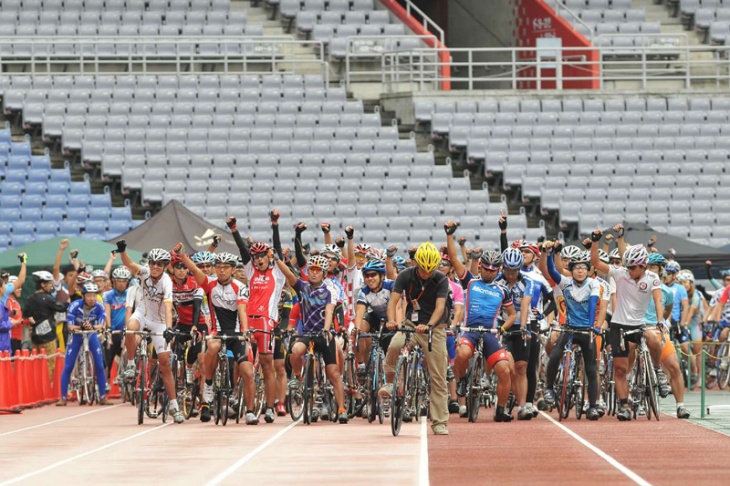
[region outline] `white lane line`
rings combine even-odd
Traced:
[[[57,468],[66,464],[107,449],[119,444],[129,441],[160,429],[172,424],[174,422],[169,422],[153,428],[142,431],[133,435],[110,443],[105,445],[68,458],[57,462],[50,465],[26,474],[11,479],[1,483],[0,486],[4,486],[11,485]]]
[[[428,453],[428,433],[427,418],[422,416],[421,423],[420,450],[420,458],[419,465],[420,477],[419,486],[429,486],[430,482],[429,476]]]
[[[300,423],[301,423],[301,418],[300,420],[292,423],[261,444],[225,470],[206,484],[206,486],[213,486],[221,483],[225,479],[250,460],[276,441],[290,430]]]
[[[0,433],[0,437],[2,437],[26,431],[70,420],[85,416],[96,413],[109,410],[122,405],[121,403],[116,405],[107,407],[101,407],[97,409],[52,421],[11,431]]]
[[[603,459],[630,479],[637,484],[643,486],[651,486],[651,483],[645,480],[628,468],[606,453],[583,438],[573,431],[557,421],[544,412],[539,412],[547,419],[597,455]]]

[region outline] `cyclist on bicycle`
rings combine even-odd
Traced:
[[[238,259],[235,255],[224,252],[215,255],[215,266],[216,278],[206,276],[186,254],[182,253],[183,245],[179,242],[173,249],[179,256],[207,295],[211,310],[212,325],[211,334],[233,335],[238,336],[248,332],[247,308],[249,293],[248,287],[232,277]],[[234,361],[238,364],[239,373],[243,380],[246,411],[246,425],[256,425],[260,421],[254,412],[255,392],[255,384],[253,374],[253,364],[249,359],[249,354],[244,343],[237,339],[230,339],[226,341],[227,350],[232,353]],[[207,422],[211,420],[210,405],[214,398],[213,376],[218,365],[218,353],[222,346],[220,340],[210,340],[204,359],[204,376],[205,380],[201,410],[201,422]]]
[[[321,333],[322,337],[298,337],[291,350],[290,362],[296,380],[301,382],[302,368],[302,359],[307,350],[309,343],[313,341],[315,351],[321,354],[325,364],[325,370],[327,377],[334,387],[334,393],[338,408],[338,422],[345,425],[348,421],[348,415],[344,405],[344,387],[336,360],[335,341],[332,334],[336,297],[331,286],[325,284],[325,272],[329,265],[328,259],[319,255],[310,256],[308,263],[308,282],[298,279],[289,268],[275,253],[273,256],[279,269],[286,277],[289,284],[296,292],[300,302],[303,332],[308,334]]]
[[[689,300],[687,292],[684,286],[677,281],[677,276],[682,267],[675,261],[668,261],[665,266],[666,278],[664,278],[663,283],[672,290],[674,294],[671,318],[672,331],[681,343],[682,337],[682,331],[680,324],[687,321],[687,317],[689,312]]]
[[[627,248],[622,257],[623,267],[610,266],[600,261],[597,242],[601,240],[603,234],[602,230],[594,230],[590,237],[594,243],[591,247],[591,264],[600,272],[606,273],[616,280],[617,296],[609,333],[609,340],[614,361],[614,374],[616,394],[621,405],[616,417],[621,421],[628,421],[632,419],[632,413],[629,407],[629,391],[627,379],[629,368],[628,356],[633,345],[640,342],[640,335],[623,336],[623,332],[645,327],[645,309],[653,303],[657,316],[663,315],[662,295],[659,277],[656,273],[647,270],[648,253],[644,245],[636,245]],[[652,349],[659,348],[659,341],[654,333],[645,333],[648,346]],[[614,230],[618,236],[619,247],[625,246],[622,225],[615,225]],[[683,403],[678,402],[678,412]]]
[[[363,276],[365,285],[360,289],[355,308],[355,328],[362,333],[379,333],[382,324],[387,318],[387,307],[395,282],[385,277],[386,269],[384,263],[378,260],[372,260],[366,262],[362,269]],[[367,363],[370,355],[372,343],[370,338],[361,338],[357,359],[361,363]],[[392,336],[388,335],[383,337],[380,344],[382,349],[387,349]]]
[[[104,293],[103,297],[105,312],[107,329],[114,331],[121,331],[125,329],[126,323],[126,301],[131,273],[125,266],[119,266],[112,273],[112,289]],[[123,336],[122,334],[113,334],[106,348],[107,378],[108,383],[111,378],[111,370],[114,359],[121,356]]]
[[[569,262],[568,267],[573,277],[564,277],[556,269],[552,252],[553,242],[546,242],[543,247],[548,253],[547,265],[549,274],[561,291],[566,305],[566,328],[591,329],[597,336],[601,331],[600,325],[596,323],[598,305],[601,298],[601,284],[595,279],[589,278],[590,264],[590,258],[588,254],[582,254]],[[598,420],[600,415],[596,407],[598,392],[598,384],[596,367],[595,346],[592,339],[588,336],[575,334],[572,341],[581,348],[588,387],[589,408],[587,414],[588,420]],[[570,338],[569,334],[563,334],[552,351],[547,365],[545,399],[550,406],[554,405],[555,401],[554,383],[565,348]],[[582,407],[582,403],[575,405]]]
[[[67,406],[67,394],[71,375],[76,364],[77,358],[83,344],[83,338],[79,335],[73,335],[74,331],[89,330],[103,331],[106,322],[104,307],[96,300],[99,290],[93,282],[87,282],[82,288],[83,299],[72,302],[67,309],[67,323],[69,334],[69,341],[66,351],[65,363],[61,378],[61,401],[56,405],[61,406]],[[103,354],[97,333],[88,335],[89,348],[92,352],[94,363],[94,370],[99,391],[99,405],[111,405],[106,396],[106,383]]]
[[[416,328],[413,340],[421,346],[428,368],[431,381],[430,401],[433,435],[448,435],[448,390],[446,377],[448,365],[445,324],[448,318],[446,311],[446,303],[450,289],[447,276],[437,270],[441,260],[441,253],[431,242],[425,242],[418,246],[413,259],[417,266],[405,270],[398,275],[387,308],[388,321],[387,328],[394,331],[399,325],[396,319],[401,298],[405,298],[405,326]],[[393,391],[393,383],[398,357],[405,343],[405,334],[397,333],[393,338],[388,348],[384,368],[386,376],[386,383],[379,392],[382,398],[391,398]],[[424,334],[432,332],[432,349],[428,350],[428,342]]]
[[[176,312],[177,318],[173,329],[182,334],[173,338],[184,344],[193,338],[192,333],[198,333],[198,338],[195,345],[188,350],[187,357],[177,356],[179,364],[185,362],[186,383],[194,383],[193,370],[194,363],[198,360],[202,375],[204,372],[204,365],[202,361],[202,341],[207,333],[208,329],[201,311],[204,296],[204,292],[195,279],[189,272],[185,264],[177,254],[173,252],[171,261],[173,290],[173,304]]]
[[[677,282],[685,287],[690,304],[686,319],[680,323],[681,337],[680,341],[682,349],[685,354],[689,354],[690,343],[692,347],[692,369],[697,373],[700,369],[700,360],[702,357],[702,350],[703,330],[702,317],[707,304],[704,298],[701,294],[695,287],[695,279],[693,273],[689,270],[681,270],[677,277]],[[692,376],[695,385],[699,385],[699,376]]]
[[[168,408],[176,423],[182,423],[186,420],[177,403],[174,377],[172,375],[170,350],[165,338],[161,335],[167,329],[173,328],[173,303],[172,282],[169,276],[165,272],[165,268],[170,264],[171,256],[168,251],[158,248],[151,250],[148,255],[148,265],[140,265],[134,262],[126,252],[126,240],[118,240],[117,249],[121,255],[123,264],[129,269],[132,275],[138,277],[140,282],[139,292],[140,296],[139,304],[127,324],[127,329],[135,331],[142,329],[148,330],[155,334],[150,337],[159,360],[159,368],[165,388],[170,399]],[[134,359],[137,348],[137,336],[130,334],[125,337],[128,362],[124,375],[128,381],[133,381],[136,376],[136,367]]]
[[[535,294],[535,284],[532,279],[521,273],[524,262],[523,252],[516,248],[508,248],[502,253],[503,264],[503,271],[497,278],[497,282],[503,285],[509,289],[515,309],[519,314],[517,321],[522,332],[511,334],[505,338],[506,344],[514,359],[514,371],[511,381],[512,388],[519,408],[517,420],[530,420],[533,416],[534,411],[532,406],[527,404],[528,382],[527,372],[532,354],[532,345],[539,346],[539,342],[529,334],[531,315],[531,304]],[[514,326],[507,322],[507,316],[504,316],[505,323],[501,327],[505,332]]]
[[[281,258],[282,253],[278,227],[279,212],[271,211],[270,216],[273,233],[274,249],[263,242],[257,242],[247,248],[236,226],[236,217],[230,216],[226,221],[238,247],[249,284],[250,293],[247,308],[249,329],[264,331],[253,335],[254,350],[259,356],[259,362],[263,371],[266,402],[264,417],[266,423],[272,423],[275,419],[274,408],[278,390],[274,365],[274,352],[277,344],[273,334],[279,323],[279,303],[286,280],[285,276],[273,262],[273,251]],[[279,409],[285,406],[280,402]]]
[[[505,286],[495,281],[502,264],[502,256],[497,250],[485,250],[479,258],[479,277],[475,277],[458,258],[453,234],[447,233],[447,247],[454,270],[465,292],[465,301],[466,305],[464,323],[466,328],[460,339],[454,364],[454,374],[458,383],[457,394],[462,397],[466,395],[466,372],[479,338],[479,333],[469,333],[469,327],[481,327],[494,328],[503,310],[506,316],[505,328],[510,327],[517,318],[511,294]],[[482,334],[484,357],[487,364],[487,370],[493,369],[498,378],[496,410],[494,416],[494,422],[509,422],[513,420],[513,416],[505,411],[505,407],[511,387],[511,367],[508,354],[494,334]],[[460,416],[466,416],[466,407],[462,406],[460,412]]]
[[[661,337],[665,332],[666,325],[665,322],[671,315],[672,309],[674,302],[674,294],[673,290],[663,283],[661,283],[662,301],[664,312],[660,319],[658,319],[654,308],[650,305],[646,311],[645,318],[647,326],[653,327],[656,334]],[[658,252],[649,254],[647,269],[659,275],[660,279],[666,277],[664,267],[667,262],[666,258]],[[652,355],[653,361],[664,365],[668,367],[666,361],[671,359],[673,355],[676,361],[676,350],[672,340],[665,336],[664,343],[660,356]],[[670,388],[666,375],[661,365],[655,367],[660,393],[663,399],[668,395]],[[679,382],[684,382],[680,372],[679,378]]]

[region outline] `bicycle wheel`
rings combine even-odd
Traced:
[[[89,352],[88,350],[86,359],[88,371],[87,371],[89,379],[89,399],[88,404],[92,405],[100,399],[102,393],[106,394],[106,390],[100,390],[98,386],[98,380],[95,371],[93,355],[90,350]]]
[[[353,355],[347,357],[345,365],[345,375],[343,381],[345,396],[345,403],[344,405],[349,418],[353,418],[355,414],[355,402],[354,395],[356,394],[358,385],[355,357]]]
[[[243,416],[245,411],[244,400],[244,386],[242,377],[239,376],[236,387],[234,393],[236,397],[237,406],[236,415],[236,423],[238,424]]]
[[[647,419],[651,419],[652,412],[657,422],[659,419],[659,393],[656,375],[648,351],[643,354],[645,362],[646,382],[647,389],[645,394],[647,403],[646,411]]]
[[[82,352],[78,361],[77,366],[79,370],[80,390],[79,404],[81,405],[89,403],[89,397],[90,393],[89,386],[89,369],[87,365],[87,357],[86,353]]]
[[[563,358],[562,377],[562,387],[560,395],[560,399],[558,404],[559,422],[568,417],[570,408],[571,390],[571,373],[572,357],[570,352],[567,352]]]
[[[370,424],[376,419],[377,413],[377,392],[376,385],[378,377],[377,372],[377,357],[369,361],[367,369],[366,382],[364,386],[365,396],[365,401],[367,412],[367,419]]]
[[[137,369],[137,380],[135,392],[138,415],[138,423],[139,425],[143,424],[146,405],[146,394],[147,378],[146,376],[147,358],[143,356],[139,361]]]
[[[583,414],[583,410],[585,397],[584,391],[585,387],[585,381],[582,358],[580,360],[580,355],[576,354],[573,374],[575,378],[573,385],[573,392],[576,418],[580,420]]]
[[[312,418],[314,407],[314,361],[312,355],[308,354],[305,360],[304,373],[303,407],[303,411],[304,423],[308,425],[312,423]]]
[[[408,370],[409,361],[408,357],[401,356],[397,363],[393,384],[393,393],[391,399],[391,408],[390,412],[391,418],[391,430],[393,435],[397,436],[400,431],[403,419],[403,415],[407,405],[408,381],[409,377]]]
[[[468,393],[466,399],[468,421],[473,423],[477,421],[479,411],[481,394],[481,378],[483,374],[484,361],[478,353],[474,358],[469,371],[468,380]]]
[[[419,359],[417,355],[411,357],[410,375],[408,384],[409,384],[407,396],[409,397],[409,408],[404,411],[404,413],[410,412],[411,416],[411,419],[416,421],[419,419],[421,412],[421,406],[423,402],[423,396],[421,383],[423,379],[419,364]]]
[[[385,416],[386,400],[380,397],[378,393],[379,389],[385,386],[384,354],[381,350],[377,356],[377,378],[375,382],[375,394],[378,411],[378,419],[380,424],[383,424],[385,420]]]
[[[728,385],[730,378],[730,345],[726,344],[719,345],[716,363],[716,368],[717,384],[720,389],[725,389]]]
[[[292,419],[295,422],[301,419],[305,408],[304,405],[304,399],[302,391],[301,386],[297,386],[295,389],[289,388],[288,392],[286,396],[286,400],[287,408]]]
[[[634,371],[634,375],[630,389],[630,395],[632,395],[633,419],[638,419],[640,408],[644,403],[645,391],[645,373],[643,360],[640,355],[638,360],[637,359]]]
[[[263,371],[260,367],[258,371],[254,376],[255,378],[255,387],[256,393],[254,403],[254,412],[258,418],[263,412],[266,402],[265,389],[265,385]]]

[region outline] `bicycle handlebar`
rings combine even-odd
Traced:
[[[232,340],[247,341],[249,336],[243,335],[234,335],[219,334],[215,335],[207,335],[205,339],[208,340]]]

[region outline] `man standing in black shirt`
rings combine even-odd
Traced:
[[[68,305],[57,301],[51,294],[54,280],[52,274],[47,271],[38,271],[32,274],[35,279],[37,291],[27,299],[23,313],[26,318],[31,318],[35,321],[31,326],[31,339],[34,349],[38,351],[44,350],[48,357],[57,352],[55,313],[60,312],[65,312]],[[55,359],[47,359],[48,369],[52,380],[55,364]]]
[[[420,245],[414,256],[415,266],[402,271],[396,279],[387,309],[388,329],[393,330],[399,326],[396,317],[401,299],[405,298],[405,325],[416,329],[417,333],[412,336],[423,350],[431,379],[430,402],[432,422],[432,429],[435,435],[448,435],[447,425],[449,416],[447,405],[448,392],[446,379],[448,360],[446,348],[446,330],[444,324],[448,317],[445,309],[450,287],[446,276],[436,270],[441,260],[440,252],[431,242],[425,242]],[[386,384],[379,392],[382,397],[387,398],[392,396],[395,371],[399,355],[405,343],[405,333],[396,333],[388,348],[385,362]],[[427,333],[432,330],[432,350],[429,351]],[[414,413],[421,412],[415,409]]]

